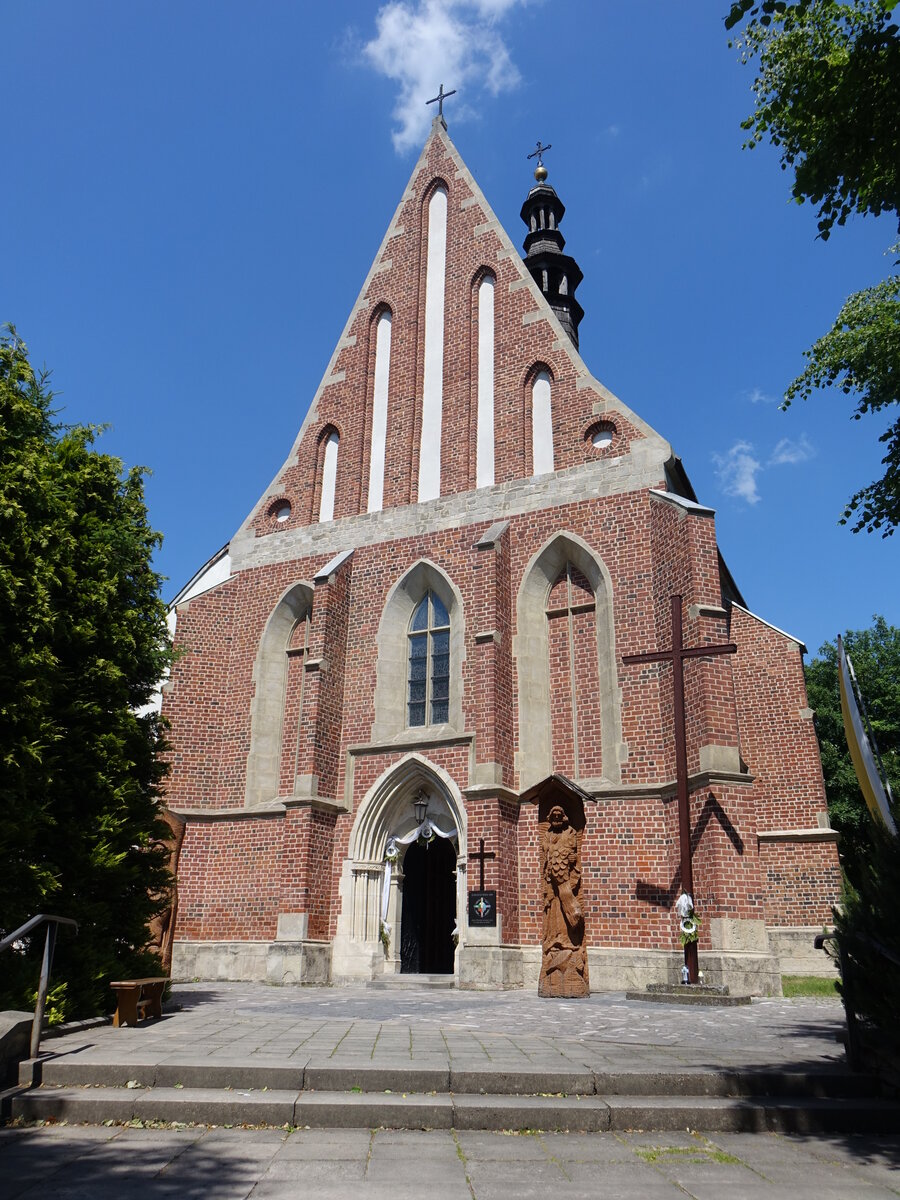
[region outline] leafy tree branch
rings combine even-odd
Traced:
[[[805,400],[817,389],[834,386],[857,398],[853,418],[859,420],[864,414],[881,412],[897,404],[900,397],[900,276],[896,274],[876,286],[851,295],[841,309],[831,330],[804,353],[809,360],[808,368],[787,388],[783,409],[797,398]],[[880,530],[884,537],[891,536],[900,521],[900,422],[899,418],[879,437],[888,449],[882,460],[885,472],[882,478],[855,493],[844,512],[841,523],[855,519],[854,532]]]

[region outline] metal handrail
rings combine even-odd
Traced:
[[[40,1038],[58,925],[74,926],[77,934],[78,924],[74,919],[48,914],[38,914],[0,941],[0,953],[43,923],[47,923],[47,928],[40,980],[36,1000],[30,1047],[30,1058],[36,1058],[39,1052]]]

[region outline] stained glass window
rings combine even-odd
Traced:
[[[413,613],[409,629],[408,719],[409,727],[446,723],[449,719],[450,629],[449,614],[443,602],[432,592],[427,592]]]

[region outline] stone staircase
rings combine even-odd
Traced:
[[[451,1066],[314,1064],[281,1066],[243,1060],[153,1063],[80,1061],[77,1054],[20,1063],[19,1087],[5,1094],[7,1114],[26,1121],[189,1123],[221,1126],[260,1125],[324,1128],[365,1128],[580,1131],[667,1130],[869,1133],[900,1132],[900,1101],[883,1096],[875,1079],[833,1067],[813,1071],[704,1069],[671,1071],[636,1070],[599,1072],[583,1068],[550,1072],[515,1069],[455,1069]]]

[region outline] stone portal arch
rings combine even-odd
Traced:
[[[442,831],[456,833],[457,888],[457,919],[461,940],[465,916],[466,882],[466,814],[460,790],[449,774],[419,753],[410,753],[383,773],[361,801],[351,832],[340,885],[341,908],[333,951],[333,974],[335,978],[369,978],[382,973],[400,972],[399,935],[402,918],[402,861],[407,847],[400,845],[398,862],[391,868],[387,914],[392,941],[386,954],[380,939],[380,930],[386,874],[385,859],[389,838],[403,838],[416,828],[413,800],[422,789],[428,796],[428,815]]]

